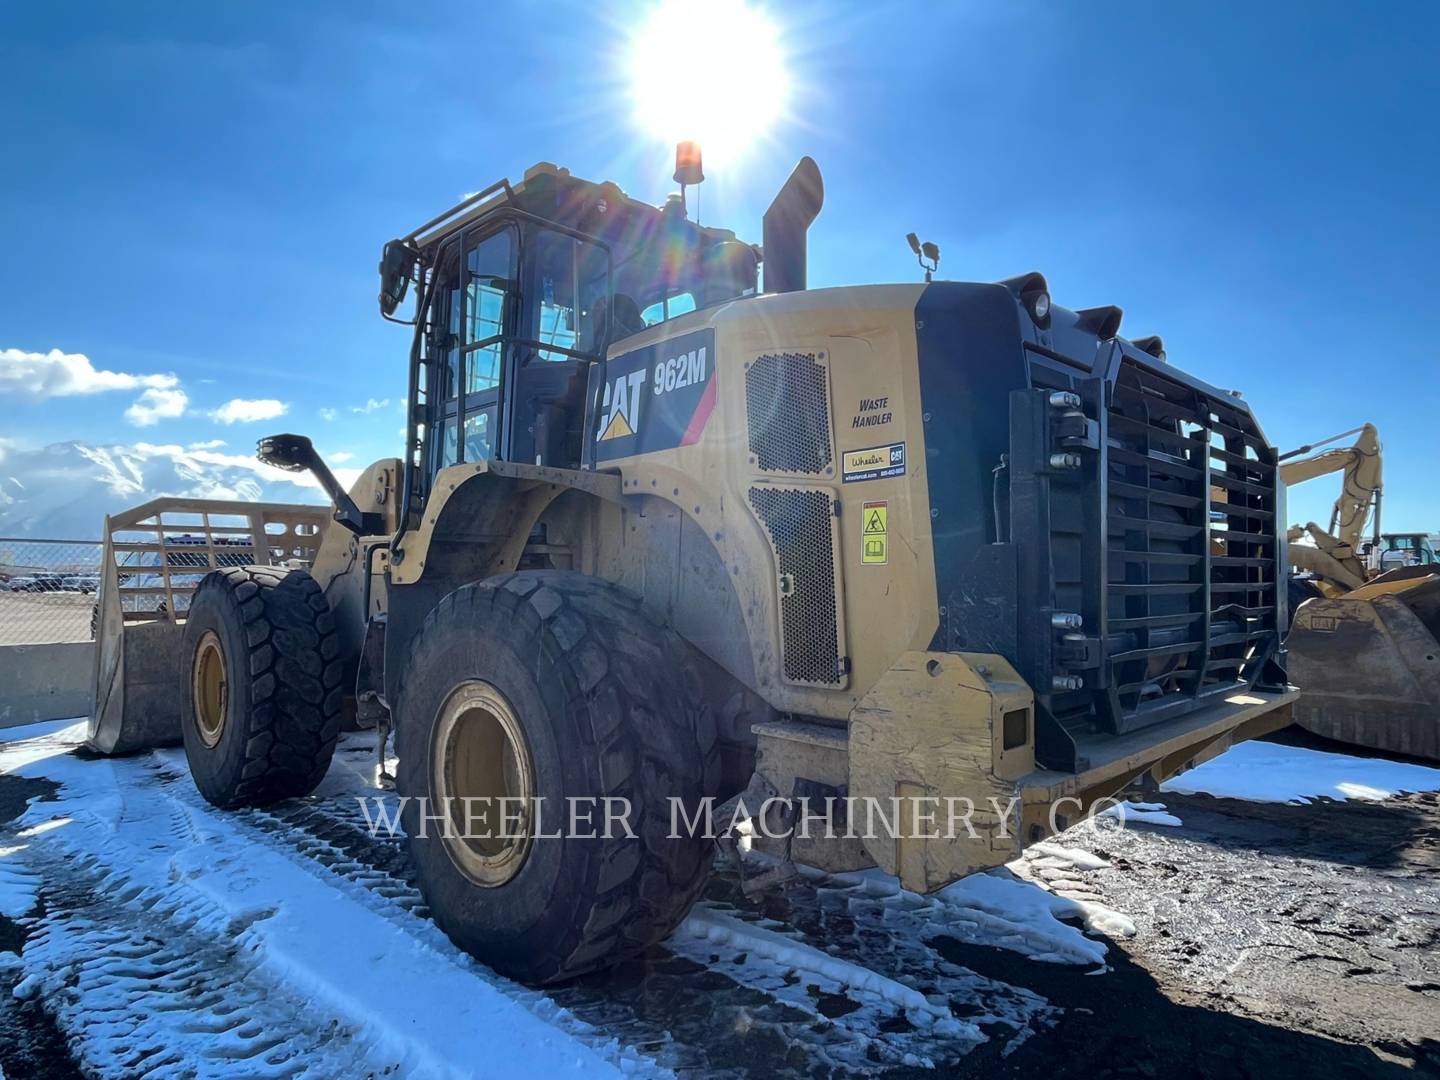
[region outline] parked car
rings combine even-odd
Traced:
[[[68,590],[89,594],[98,592],[101,581],[99,574],[90,574],[79,573],[75,574],[65,575],[66,583],[64,587]]]
[[[63,591],[67,589],[65,575],[55,574],[46,574],[33,577],[23,591],[35,593],[43,593]]]

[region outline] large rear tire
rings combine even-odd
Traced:
[[[181,713],[183,741],[195,784],[207,801],[222,808],[265,805],[312,792],[328,770],[342,718],[345,667],[332,614],[322,590],[306,571],[257,566],[218,569],[205,577],[192,597],[185,624],[186,675]]]
[[[672,798],[692,821],[703,797],[716,791],[720,762],[715,731],[689,645],[643,613],[638,599],[606,582],[575,573],[536,570],[500,576],[452,592],[431,612],[413,644],[396,705],[400,795],[409,796],[404,821],[419,882],[437,922],[458,945],[506,975],[531,983],[555,982],[615,963],[662,939],[684,918],[704,887],[713,859],[713,841],[683,826],[672,836]],[[539,801],[540,818],[511,824],[505,838],[485,807],[464,828],[456,800],[498,797]],[[606,798],[633,835],[614,820],[606,837]]]

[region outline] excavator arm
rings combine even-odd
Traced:
[[[1341,493],[1334,504],[1328,531],[1311,522],[1303,527],[1292,525],[1287,535],[1292,542],[1308,534],[1316,547],[1292,544],[1289,549],[1292,566],[1307,570],[1347,591],[1365,584],[1367,569],[1357,551],[1374,507],[1378,534],[1378,506],[1382,485],[1382,455],[1376,427],[1368,422],[1360,427],[1299,448],[1281,456],[1280,477],[1289,487],[1332,472],[1343,472]],[[1357,436],[1353,445],[1314,453],[1317,449],[1352,435]]]

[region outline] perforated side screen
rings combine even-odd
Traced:
[[[814,353],[785,353],[760,355],[746,370],[746,388],[749,446],[759,471],[820,474],[832,464],[833,456],[828,407],[827,370]]]
[[[848,681],[842,662],[835,577],[836,554],[832,497],[827,491],[755,486],[749,489],[749,499],[772,540],[780,583],[781,631],[784,675],[788,681],[836,686]]]

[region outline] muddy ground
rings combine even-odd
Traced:
[[[1185,821],[1183,830],[1141,826],[1109,832],[1089,847],[1120,871],[1097,878],[1104,901],[1135,919],[1137,936],[1110,949],[1112,972],[1100,980],[1071,968],[1040,967],[1003,950],[939,942],[946,957],[987,976],[1034,989],[1065,1010],[1056,1028],[1036,1035],[1005,1059],[984,1045],[962,1063],[956,1075],[1140,1076],[1195,1077],[1440,1075],[1440,798],[1432,793],[1373,803],[1264,804],[1196,796],[1163,795],[1167,808]]]
[[[1133,918],[1136,937],[1110,943],[1106,971],[1056,965],[944,934],[925,937],[890,910],[852,897],[839,904],[806,881],[751,906],[751,913],[779,919],[813,945],[893,977],[910,976],[946,997],[957,1017],[979,1020],[990,1039],[962,1057],[935,1053],[936,1070],[909,1070],[875,1062],[874,1074],[929,1076],[1167,1077],[1440,1075],[1440,796],[1431,793],[1372,803],[1265,804],[1196,796],[1159,795],[1185,825],[1179,829],[1137,825],[1062,839],[1106,857],[1113,865],[1090,882],[1103,902]],[[834,1029],[773,995],[740,984],[719,958],[687,956],[660,947],[642,960],[551,993],[556,1002],[683,1075],[826,1076],[858,1072],[829,1052],[855,1003],[838,993],[815,1002]],[[251,818],[257,837],[326,861],[329,870],[383,892],[408,917],[427,917],[398,847],[378,844],[321,806],[303,803]],[[0,1064],[9,1078],[79,1076],[62,1033],[41,1001],[18,1002],[10,995],[18,973],[0,963]],[[33,797],[47,797],[46,784],[0,775],[0,832]],[[712,901],[745,908],[733,880],[720,874],[707,894]],[[22,927],[0,918],[0,951],[15,951],[25,938]],[[188,778],[157,767],[156,782],[183,788]],[[985,1020],[1001,1014],[1028,1017],[1021,1025]],[[905,1034],[881,1030],[876,1042]]]

